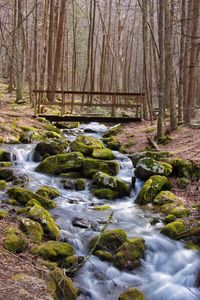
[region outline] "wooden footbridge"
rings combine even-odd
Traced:
[[[116,123],[124,123],[141,121],[142,116],[142,112],[145,94],[144,93],[114,92],[67,91],[55,90],[57,91],[39,90],[33,90],[34,96],[34,115],[37,116],[43,117],[53,122],[68,121],[72,121],[89,122],[94,121]],[[45,114],[46,107],[51,107],[54,109],[58,109],[58,113],[52,114]]]

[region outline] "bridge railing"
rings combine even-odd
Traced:
[[[84,108],[87,108],[87,114],[88,112],[88,108],[97,107],[102,108],[106,108],[106,112],[111,114],[111,117],[115,117],[116,109],[124,109],[126,112],[128,108],[133,112],[135,112],[135,118],[142,118],[142,108],[144,100],[145,94],[143,93],[117,92],[110,92],[76,91],[65,91],[57,90],[53,91],[43,90],[33,90],[34,96],[34,114],[37,115],[41,113],[42,107],[49,106],[59,106],[61,116],[65,115],[66,111],[66,108],[68,108],[67,112],[72,114],[75,107],[80,107],[80,114],[83,115],[84,113]],[[110,108],[110,113],[107,109]]]

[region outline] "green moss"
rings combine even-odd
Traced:
[[[111,262],[113,261],[113,257],[112,253],[108,252],[109,251],[97,250],[94,254],[100,258],[102,260],[110,261]]]
[[[118,197],[118,193],[110,189],[106,188],[103,188],[99,189],[93,189],[92,192],[94,196],[100,199],[104,199],[113,200],[117,198]]]
[[[169,191],[161,191],[153,200],[153,204],[162,206],[162,205],[176,202],[178,203],[180,202],[180,198],[176,196],[176,195]]]
[[[164,137],[160,138],[159,137],[158,144],[160,144],[166,145],[173,141],[172,137],[169,136],[169,135],[165,135],[167,136],[162,136]]]
[[[80,191],[85,190],[86,183],[86,179],[82,178],[80,178],[76,180],[75,183],[75,189],[76,191]]]
[[[81,125],[80,124],[79,122],[59,122],[59,126],[60,126],[65,129],[70,129],[77,128]]]
[[[114,141],[116,141],[116,138],[112,136],[111,137],[103,138],[102,137],[102,142],[106,144],[109,142]]]
[[[7,186],[7,182],[3,180],[0,180],[0,191],[5,190]]]
[[[8,216],[8,212],[3,210],[0,210],[0,220],[6,218]]]
[[[33,205],[35,206],[31,207],[28,213],[29,217],[34,220],[40,223],[43,228],[44,232],[52,239],[53,239],[57,240],[60,236],[60,232],[59,229],[55,223],[49,212],[42,207],[38,205]]]
[[[24,215],[28,213],[30,209],[31,208],[26,207],[22,207],[24,208],[21,208],[16,211],[17,215],[22,215],[23,214]]]
[[[143,238],[132,238],[134,239],[129,239],[125,242],[124,242],[122,246],[118,248],[115,258],[114,263],[118,268],[122,268],[133,269],[139,265],[139,260],[142,256],[143,258],[145,247],[145,242]]]
[[[92,157],[96,159],[111,160],[112,160],[116,157],[115,156],[111,150],[107,148],[103,149],[94,149],[92,153]]]
[[[63,300],[75,300],[77,296],[78,291],[74,286],[71,280],[71,279],[64,275],[64,273],[61,269],[57,268],[55,270],[51,271],[50,275],[53,280],[56,284],[57,288],[57,295],[58,299]]]
[[[87,136],[78,136],[72,143],[71,141],[70,147],[72,151],[76,151],[80,152],[85,155],[89,155],[92,154],[94,148],[95,149],[100,149],[104,148],[104,146],[102,142],[97,139],[93,137]]]
[[[13,227],[10,227],[7,232],[4,242],[4,248],[9,251],[15,253],[20,253],[24,251],[27,247],[27,242],[24,237],[23,233],[18,229]]]
[[[40,195],[34,193],[23,188],[17,187],[13,187],[9,189],[8,190],[7,192],[9,196],[10,197],[18,201],[20,204],[25,205],[31,200],[34,199],[40,203],[43,206],[47,208],[55,208],[56,206],[56,204],[51,200]]]
[[[66,173],[62,173],[59,175],[65,178],[72,178],[73,179],[80,178],[81,174],[78,172],[70,172]]]
[[[118,300],[145,300],[145,298],[144,294],[137,289],[135,288],[129,288],[129,290],[128,291],[124,293],[119,296]]]
[[[146,151],[142,152],[138,152],[130,154],[129,157],[132,161],[134,166],[136,167],[137,164],[140,159],[149,157],[154,159],[155,160],[160,160],[165,159],[169,157],[173,156],[170,152],[162,151]]]
[[[95,250],[103,250],[104,252],[105,248],[107,251],[117,251],[118,248],[123,245],[123,244],[127,239],[127,235],[125,231],[121,229],[115,229],[111,230],[108,230],[101,234],[99,238],[99,236],[95,237],[91,240],[89,245],[90,249],[93,249],[95,246]],[[96,244],[97,242],[97,246]]]
[[[174,208],[170,211],[172,212],[170,213],[178,218],[183,218],[189,216],[190,211],[183,206],[181,208],[181,206],[177,208]]]
[[[60,195],[60,191],[58,189],[48,186],[43,186],[37,190],[36,194],[37,194],[45,198],[48,198],[53,199],[59,196]]]
[[[109,189],[114,191],[116,196],[116,197],[120,197],[129,195],[130,191],[130,189],[129,185],[125,183],[121,180],[116,177],[110,176],[103,172],[97,172],[93,177],[93,188],[96,189]]]
[[[121,132],[122,131],[122,127],[121,125],[117,125],[111,128],[105,133],[104,132],[103,138],[112,137],[110,136],[115,136]]]
[[[186,179],[188,178],[181,177],[183,178],[178,178],[177,183],[177,187],[181,189],[186,189],[189,184],[190,184],[190,180]]]
[[[10,205],[16,206],[20,206],[19,202],[14,199],[7,199],[5,202]]]
[[[172,222],[176,220],[177,219],[176,216],[172,215],[174,214],[170,214],[166,216],[165,219],[165,224],[171,223]]]
[[[74,255],[70,256],[69,256],[63,259],[61,265],[61,267],[67,269],[71,269],[76,270],[77,266],[78,268],[79,261],[78,257]]]
[[[61,133],[60,129],[59,129],[55,126],[51,124],[46,124],[45,126],[46,130],[51,132],[55,132],[59,134]]]
[[[121,143],[119,141],[113,140],[115,141],[111,141],[107,143],[107,148],[111,149],[112,150],[119,151],[121,147]]]
[[[31,251],[32,253],[32,254],[41,256],[43,259],[53,261],[58,261],[68,256],[72,256],[74,254],[74,250],[72,246],[70,244],[62,242],[54,241],[49,241],[47,242],[40,244],[42,245],[34,246]]]
[[[29,219],[30,218],[20,218],[19,221],[20,225],[20,229],[35,243],[40,243],[42,241],[43,235],[43,231],[42,227],[39,223]]]
[[[115,176],[119,171],[119,162],[115,161],[107,161],[90,158],[86,158],[83,163],[83,167],[82,172],[83,170],[83,175],[87,177],[91,177],[97,172],[101,171],[107,174]]]
[[[56,132],[52,131],[46,131],[43,135],[43,139],[61,139],[64,137],[62,135]]]
[[[140,191],[137,197],[135,202],[139,204],[146,204],[153,201],[154,198],[159,194],[161,190],[166,189],[171,187],[171,185],[167,177],[158,175],[154,175],[147,180]]]
[[[145,180],[149,178],[154,175],[159,175],[168,176],[172,171],[172,167],[170,164],[163,162],[154,160],[154,159],[150,157],[146,157],[139,160],[136,166],[135,175],[140,178],[140,179]]]
[[[193,168],[193,164],[188,161],[178,158],[171,158],[173,159],[168,159],[167,162],[168,162],[172,165],[173,169],[173,174],[177,176],[178,177],[192,178]]]
[[[84,161],[84,158],[82,154],[78,152],[71,152],[73,153],[60,154],[46,158],[39,164],[35,170],[35,171],[48,174],[57,175],[70,171],[76,171],[80,169],[81,168]]]
[[[2,161],[1,163],[0,161],[0,168],[3,167],[1,168],[6,167],[11,167],[12,166],[12,162],[6,162]]]
[[[36,129],[36,128],[31,126],[21,125],[20,128],[21,129],[26,132],[33,131],[37,130]]]
[[[4,167],[3,167],[1,168],[0,169],[0,180],[4,180],[8,182],[13,181],[11,180],[15,179],[14,173],[12,169]]]
[[[41,117],[37,117],[37,120],[41,123],[46,123],[47,121],[45,118]]]
[[[143,131],[146,133],[151,133],[156,131],[156,128],[154,127],[151,127],[147,128]]]
[[[66,141],[62,139],[62,140],[55,141],[41,142],[36,145],[34,152],[34,159],[35,161],[39,161],[42,157],[42,159],[48,156],[57,155],[55,154],[60,154],[64,153],[64,152],[68,145],[67,141]]]
[[[104,211],[112,209],[112,207],[108,205],[102,205],[100,206],[96,206],[92,207],[93,210],[102,211]]]
[[[185,248],[188,249],[195,251],[200,251],[200,246],[195,244],[192,242],[188,242],[185,244]]]
[[[179,220],[175,221],[166,225],[161,229],[161,233],[171,238],[175,238],[177,234],[182,233],[184,230],[185,232],[185,225],[183,221]]]

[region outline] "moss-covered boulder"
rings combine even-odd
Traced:
[[[7,182],[4,180],[0,180],[0,191],[5,190],[7,186]]]
[[[96,159],[108,160],[112,160],[116,157],[115,156],[111,150],[107,148],[103,149],[94,149],[92,153],[92,157]]]
[[[118,193],[115,191],[111,189],[107,188],[101,188],[99,189],[93,189],[92,191],[93,195],[99,199],[103,199],[112,200],[116,199],[118,197]]]
[[[60,195],[60,191],[57,189],[53,187],[47,186],[43,186],[37,190],[36,193],[37,194],[45,198],[53,199],[59,196]]]
[[[76,171],[80,169],[81,168],[84,161],[84,157],[81,153],[77,152],[71,152],[73,153],[60,154],[52,156],[46,158],[36,167],[35,171],[54,175],[59,175],[59,174],[71,171]]]
[[[65,149],[67,148],[68,144],[65,140],[65,142],[61,143],[61,141],[57,142],[58,141],[51,141],[47,142],[41,142],[36,145],[34,152],[34,157],[33,155],[34,161],[39,161],[45,157],[52,156],[58,154],[64,153]]]
[[[136,167],[137,164],[140,159],[145,158],[153,158],[155,160],[160,160],[168,158],[173,156],[170,152],[162,151],[146,151],[142,152],[138,152],[129,154],[129,158],[130,158],[132,162],[134,167]]]
[[[94,252],[93,253],[101,259],[109,261],[113,263],[117,267],[121,269],[132,269],[136,268],[139,264],[139,260],[144,254],[145,247],[144,245],[144,241],[142,238],[138,238],[128,239],[125,231],[121,229],[116,229],[112,230],[109,230],[91,240],[89,246]]]
[[[100,205],[92,207],[93,210],[100,211],[105,211],[110,210],[113,208],[111,206],[107,205]]]
[[[84,176],[87,177],[91,177],[96,173],[100,171],[101,171],[109,175],[114,176],[119,172],[119,162],[115,161],[108,161],[96,159],[90,158],[84,159],[82,171]]]
[[[167,204],[176,202],[177,204],[181,202],[181,199],[173,193],[169,191],[161,191],[153,200],[153,204],[161,206]]]
[[[162,228],[160,232],[165,235],[171,238],[175,238],[177,234],[179,234],[185,231],[186,227],[185,228],[185,224],[182,220],[178,220],[173,222],[172,222],[166,225]]]
[[[189,209],[188,209],[180,202],[172,202],[174,203],[166,204],[162,205],[161,208],[161,212],[165,213],[166,214],[171,214],[178,218],[183,218],[188,216],[190,212]]]
[[[32,254],[40,256],[44,259],[46,260],[55,261],[59,261],[66,257],[71,256],[74,254],[74,250],[72,246],[70,244],[62,242],[56,241],[48,241],[46,242],[41,244],[33,247],[31,250]]]
[[[10,162],[11,160],[11,153],[10,153],[3,149],[0,149],[0,161],[6,162]]]
[[[14,171],[12,169],[4,167],[3,167],[1,168],[0,169],[0,180],[4,180],[8,182],[13,181],[15,177],[14,175]]]
[[[28,218],[21,218],[23,217],[19,218],[20,229],[35,243],[40,243],[42,241],[43,237],[43,231],[42,227],[39,223]]]
[[[6,218],[8,216],[8,212],[4,210],[0,210],[0,220]]]
[[[145,300],[145,297],[143,293],[137,289],[135,288],[128,288],[130,289],[126,292],[125,292],[119,296],[118,300]]]
[[[163,162],[154,160],[153,158],[147,157],[148,158],[143,158],[139,160],[136,166],[135,173],[136,176],[143,180],[147,180],[148,179],[152,176],[155,175],[159,175],[168,176],[172,171],[172,167],[170,164]]]
[[[43,135],[43,139],[50,139],[59,140],[63,139],[63,137],[60,133],[53,131],[46,131]]]
[[[60,176],[65,178],[69,178],[76,179],[81,177],[81,176],[80,172],[68,172],[66,173],[61,173]]]
[[[18,229],[14,227],[10,227],[7,232],[3,245],[5,249],[13,253],[20,253],[24,251],[27,247],[27,241],[24,236],[22,232]]]
[[[167,177],[158,175],[153,175],[155,176],[150,177],[145,183],[138,194],[135,202],[139,204],[143,204],[144,205],[153,201],[154,198],[159,194],[161,190],[165,189],[169,189],[171,186],[171,185]]]
[[[177,219],[176,216],[172,215],[173,214],[168,214],[165,218],[164,222],[166,223],[164,224],[168,224],[175,221]]]
[[[56,123],[55,125],[57,128],[64,129],[72,129],[77,128],[81,125],[80,124],[79,122],[58,122],[60,123]]]
[[[108,131],[104,133],[103,138],[107,138],[110,137],[115,136],[121,132],[122,131],[122,127],[121,124],[118,124],[110,128],[109,129]]]
[[[130,191],[130,189],[129,185],[125,183],[121,180],[115,177],[109,175],[103,172],[97,172],[93,177],[93,188],[95,189],[99,189],[106,188],[115,191],[116,197],[121,197],[129,195]]]
[[[70,143],[70,147],[72,151],[76,151],[80,152],[85,155],[89,155],[92,154],[93,150],[96,149],[100,149],[104,148],[104,147],[103,143],[99,140],[93,137],[87,136],[80,135],[82,136],[78,136],[74,141]]]
[[[139,266],[139,259],[143,257],[144,256],[145,246],[145,242],[143,238],[132,238],[134,239],[129,239],[120,247],[119,247],[115,256],[114,264],[119,268],[122,269],[124,268],[132,270],[133,269]]]
[[[12,162],[10,162],[0,161],[0,168],[5,167],[11,167],[13,165]]]
[[[80,191],[85,190],[87,180],[83,178],[78,178],[80,179],[75,180],[74,186],[76,191]]]
[[[107,144],[107,148],[108,148],[115,151],[119,151],[121,147],[121,143],[120,142],[116,140],[111,140],[113,141],[109,141]]]
[[[41,225],[44,231],[51,239],[56,240],[60,237],[60,231],[58,227],[55,223],[52,217],[49,213],[49,212],[39,205],[35,204],[30,209],[28,213],[29,217],[35,221],[39,222]]]
[[[51,200],[47,198],[33,192],[23,188],[19,187],[13,187],[8,189],[7,193],[9,196],[9,197],[14,199],[18,201],[20,204],[25,205],[31,200],[33,199],[35,200],[43,206],[47,208],[55,208],[56,206],[56,204]]]
[[[75,300],[77,297],[78,291],[74,286],[70,278],[66,276],[62,270],[58,268],[57,268],[52,271],[51,271],[50,275],[52,279],[55,283],[57,288],[57,295],[58,299],[63,300]]]

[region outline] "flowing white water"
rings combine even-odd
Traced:
[[[141,266],[132,272],[123,270],[119,270],[108,263],[100,260],[93,255],[74,276],[74,283],[81,291],[78,300],[117,300],[119,295],[130,287],[137,287],[145,292],[145,299],[150,300],[195,300],[200,299],[200,293],[199,289],[195,288],[195,281],[200,264],[199,253],[190,250],[186,250],[183,243],[174,241],[164,236],[159,233],[160,224],[151,226],[152,212],[141,209],[138,205],[134,204],[135,197],[142,184],[140,180],[136,179],[136,188],[132,190],[130,197],[126,197],[113,201],[103,200],[99,200],[92,196],[87,186],[85,191],[79,192],[64,190],[60,178],[37,173],[34,170],[38,163],[34,163],[31,159],[34,145],[13,145],[12,149],[16,156],[15,163],[16,172],[28,175],[30,179],[29,187],[34,190],[43,185],[51,185],[61,190],[61,197],[56,198],[57,208],[51,211],[61,229],[62,235],[62,239],[68,241],[75,247],[77,255],[84,256],[88,254],[87,244],[90,238],[98,234],[110,215],[111,211],[106,211],[102,212],[92,210],[92,205],[97,204],[109,204],[114,212],[113,223],[108,226],[109,229],[116,228],[123,228],[127,233],[129,237],[140,236],[145,239],[146,245],[145,257],[141,262]],[[78,129],[74,129],[66,134],[67,139],[72,140],[78,134],[83,134],[84,130],[90,128],[91,132],[87,134],[100,138],[102,134],[108,128],[95,122],[88,125],[83,125]],[[131,183],[134,172],[131,161],[124,155],[114,152],[121,165],[120,172],[118,176],[125,181]],[[88,222],[88,228],[83,229],[72,225],[73,218],[80,218]]]

